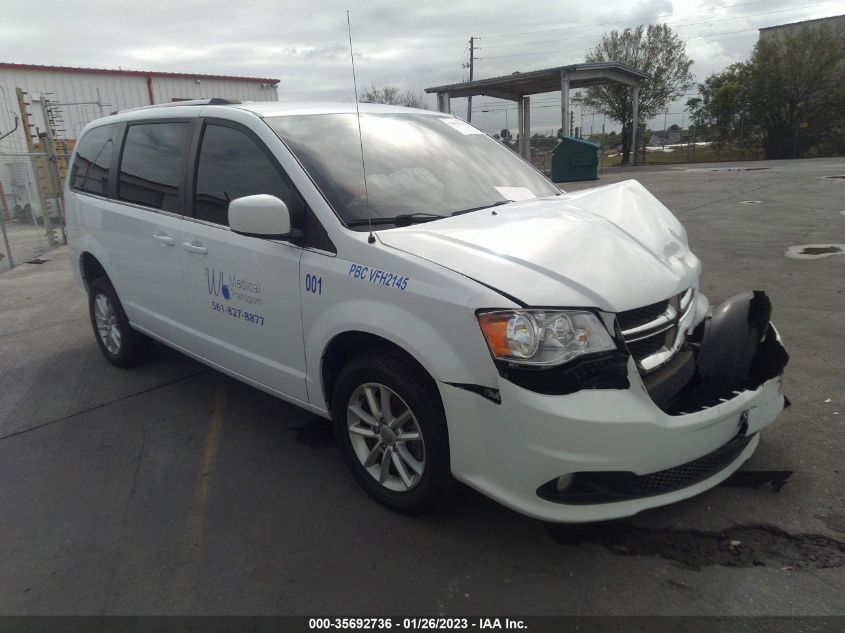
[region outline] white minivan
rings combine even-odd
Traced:
[[[328,105],[232,102],[214,99],[128,110],[88,124],[76,146],[65,193],[72,269],[87,296],[96,340],[108,361],[123,368],[143,361],[155,339],[235,378],[333,421],[338,440],[352,474],[370,495],[392,508],[415,514],[435,505],[455,478],[516,511],[544,520],[574,522],[621,517],[695,495],[722,482],[755,451],[761,430],[784,408],[782,374],[788,358],[770,318],[771,304],[763,291],[747,292],[712,308],[699,290],[700,262],[689,248],[685,230],[669,210],[634,180],[565,194],[514,153],[465,122],[443,113],[371,104],[360,106],[360,139],[355,103]]]

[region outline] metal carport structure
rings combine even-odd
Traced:
[[[577,64],[527,72],[516,72],[510,75],[427,88],[424,92],[437,94],[438,109],[443,112],[451,112],[450,100],[454,98],[469,97],[478,95],[514,101],[518,104],[519,152],[526,160],[530,160],[530,95],[561,90],[561,127],[566,132],[570,100],[569,90],[610,83],[619,83],[630,86],[633,92],[633,113],[631,145],[636,163],[636,135],[638,123],[639,90],[641,82],[650,77],[648,73],[621,63],[609,62]]]

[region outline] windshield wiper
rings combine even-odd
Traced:
[[[412,224],[442,219],[447,216],[435,214],[421,212],[417,213],[400,214],[393,217],[375,217],[368,219],[353,220],[346,223],[348,227],[361,226],[366,226],[370,224],[392,224],[398,227],[408,226]]]
[[[469,208],[453,212],[450,216],[455,216],[472,212],[486,209],[507,204],[513,202],[513,200],[503,200],[490,204]]]

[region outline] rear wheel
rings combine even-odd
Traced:
[[[391,508],[413,514],[429,510],[444,498],[451,480],[448,437],[445,416],[439,394],[432,380],[410,361],[392,350],[382,350],[368,353],[353,360],[342,370],[337,380],[332,400],[332,409],[336,435],[353,476],[372,497]]]
[[[108,278],[100,277],[91,283],[89,289],[89,312],[96,339],[102,353],[111,364],[120,367],[130,367],[141,363],[149,357],[153,344],[150,338],[132,329],[117,295]]]

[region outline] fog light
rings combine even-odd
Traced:
[[[556,491],[559,493],[563,493],[573,484],[574,474],[566,474],[568,475],[563,475],[557,478],[555,485]]]

